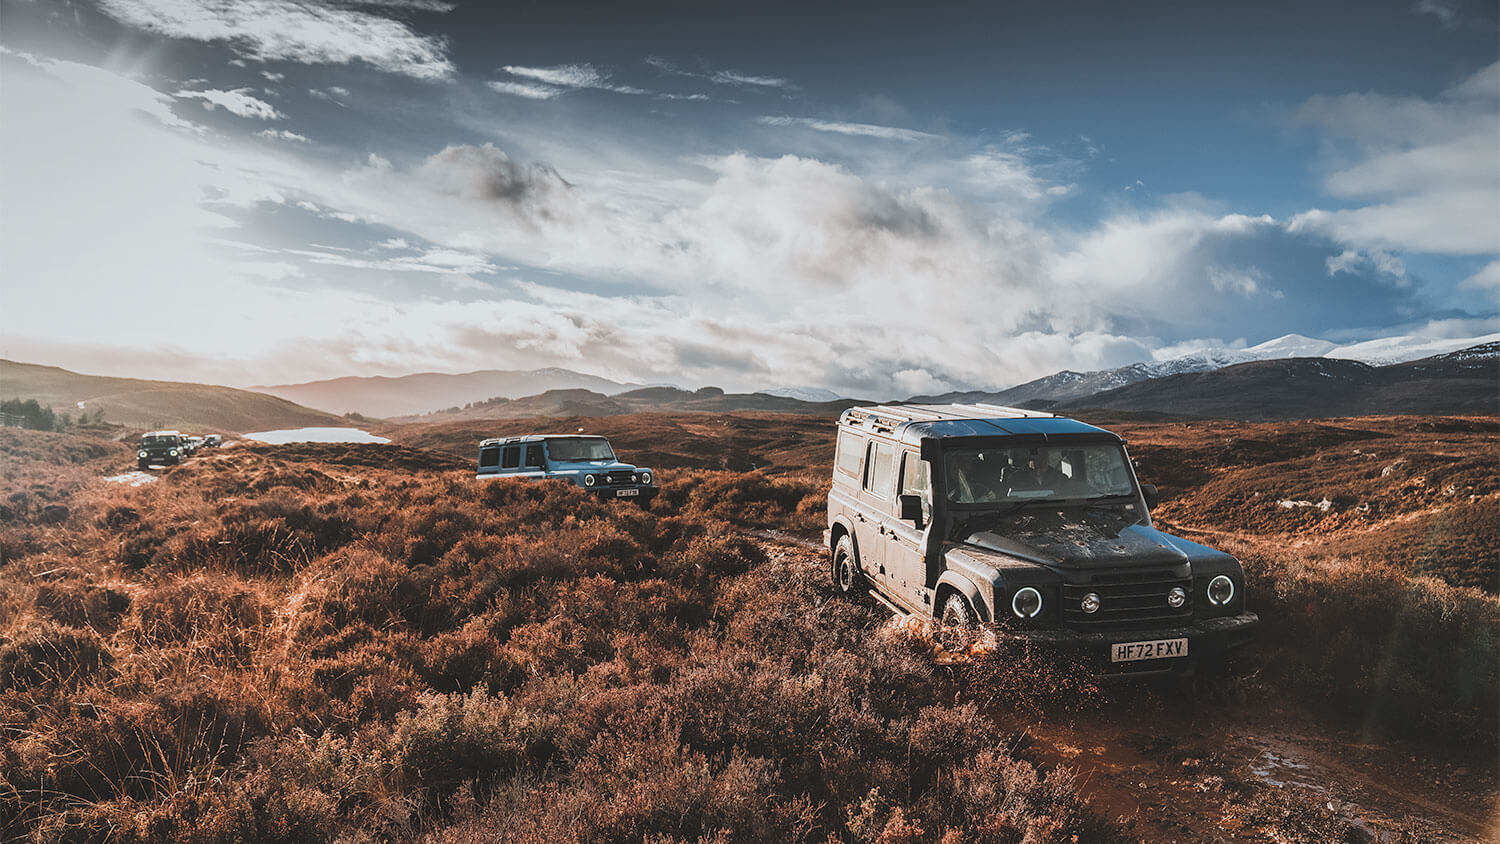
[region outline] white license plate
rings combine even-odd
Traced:
[[[1123,643],[1117,643],[1112,646],[1112,662],[1124,662],[1151,659],[1185,657],[1188,652],[1188,638],[1183,638]]]
[[[636,496],[640,493],[638,489],[620,489],[615,492],[617,497],[631,497]]]

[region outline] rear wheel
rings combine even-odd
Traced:
[[[864,593],[864,578],[858,567],[852,540],[848,535],[844,535],[839,540],[834,549],[832,561],[832,579],[834,587],[840,594],[851,597]]]

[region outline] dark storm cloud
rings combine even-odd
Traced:
[[[500,204],[524,215],[551,218],[555,212],[553,203],[571,190],[571,185],[552,167],[540,163],[522,164],[491,144],[480,146],[458,145],[447,147],[427,160],[421,168],[420,175],[440,192],[463,198]]]

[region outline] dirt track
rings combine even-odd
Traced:
[[[1076,710],[1032,716],[991,708],[989,714],[1012,736],[1018,749],[1045,768],[1063,765],[1075,771],[1080,791],[1096,809],[1146,841],[1215,844],[1319,840],[1318,829],[1353,822],[1356,840],[1382,842],[1500,842],[1500,793],[1494,759],[1485,754],[1439,757],[1423,745],[1366,738],[1301,709],[1235,683],[1231,674],[1214,679],[1106,686],[1100,700],[1081,703]],[[770,550],[794,556],[820,571],[826,564],[817,542],[775,531],[751,531]]]

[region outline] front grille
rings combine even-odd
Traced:
[[[1152,627],[1191,623],[1193,615],[1193,591],[1190,577],[1176,575],[1172,570],[1155,569],[1095,573],[1089,584],[1065,584],[1062,588],[1062,621],[1067,626],[1078,630],[1099,631]],[[1081,599],[1091,591],[1101,597],[1101,608],[1093,614],[1084,613],[1080,606]],[[1167,604],[1167,594],[1176,585],[1187,591],[1187,599],[1182,607],[1174,609]]]
[[[606,474],[606,483],[609,485],[622,485],[634,483],[634,473],[629,471],[613,471]]]

